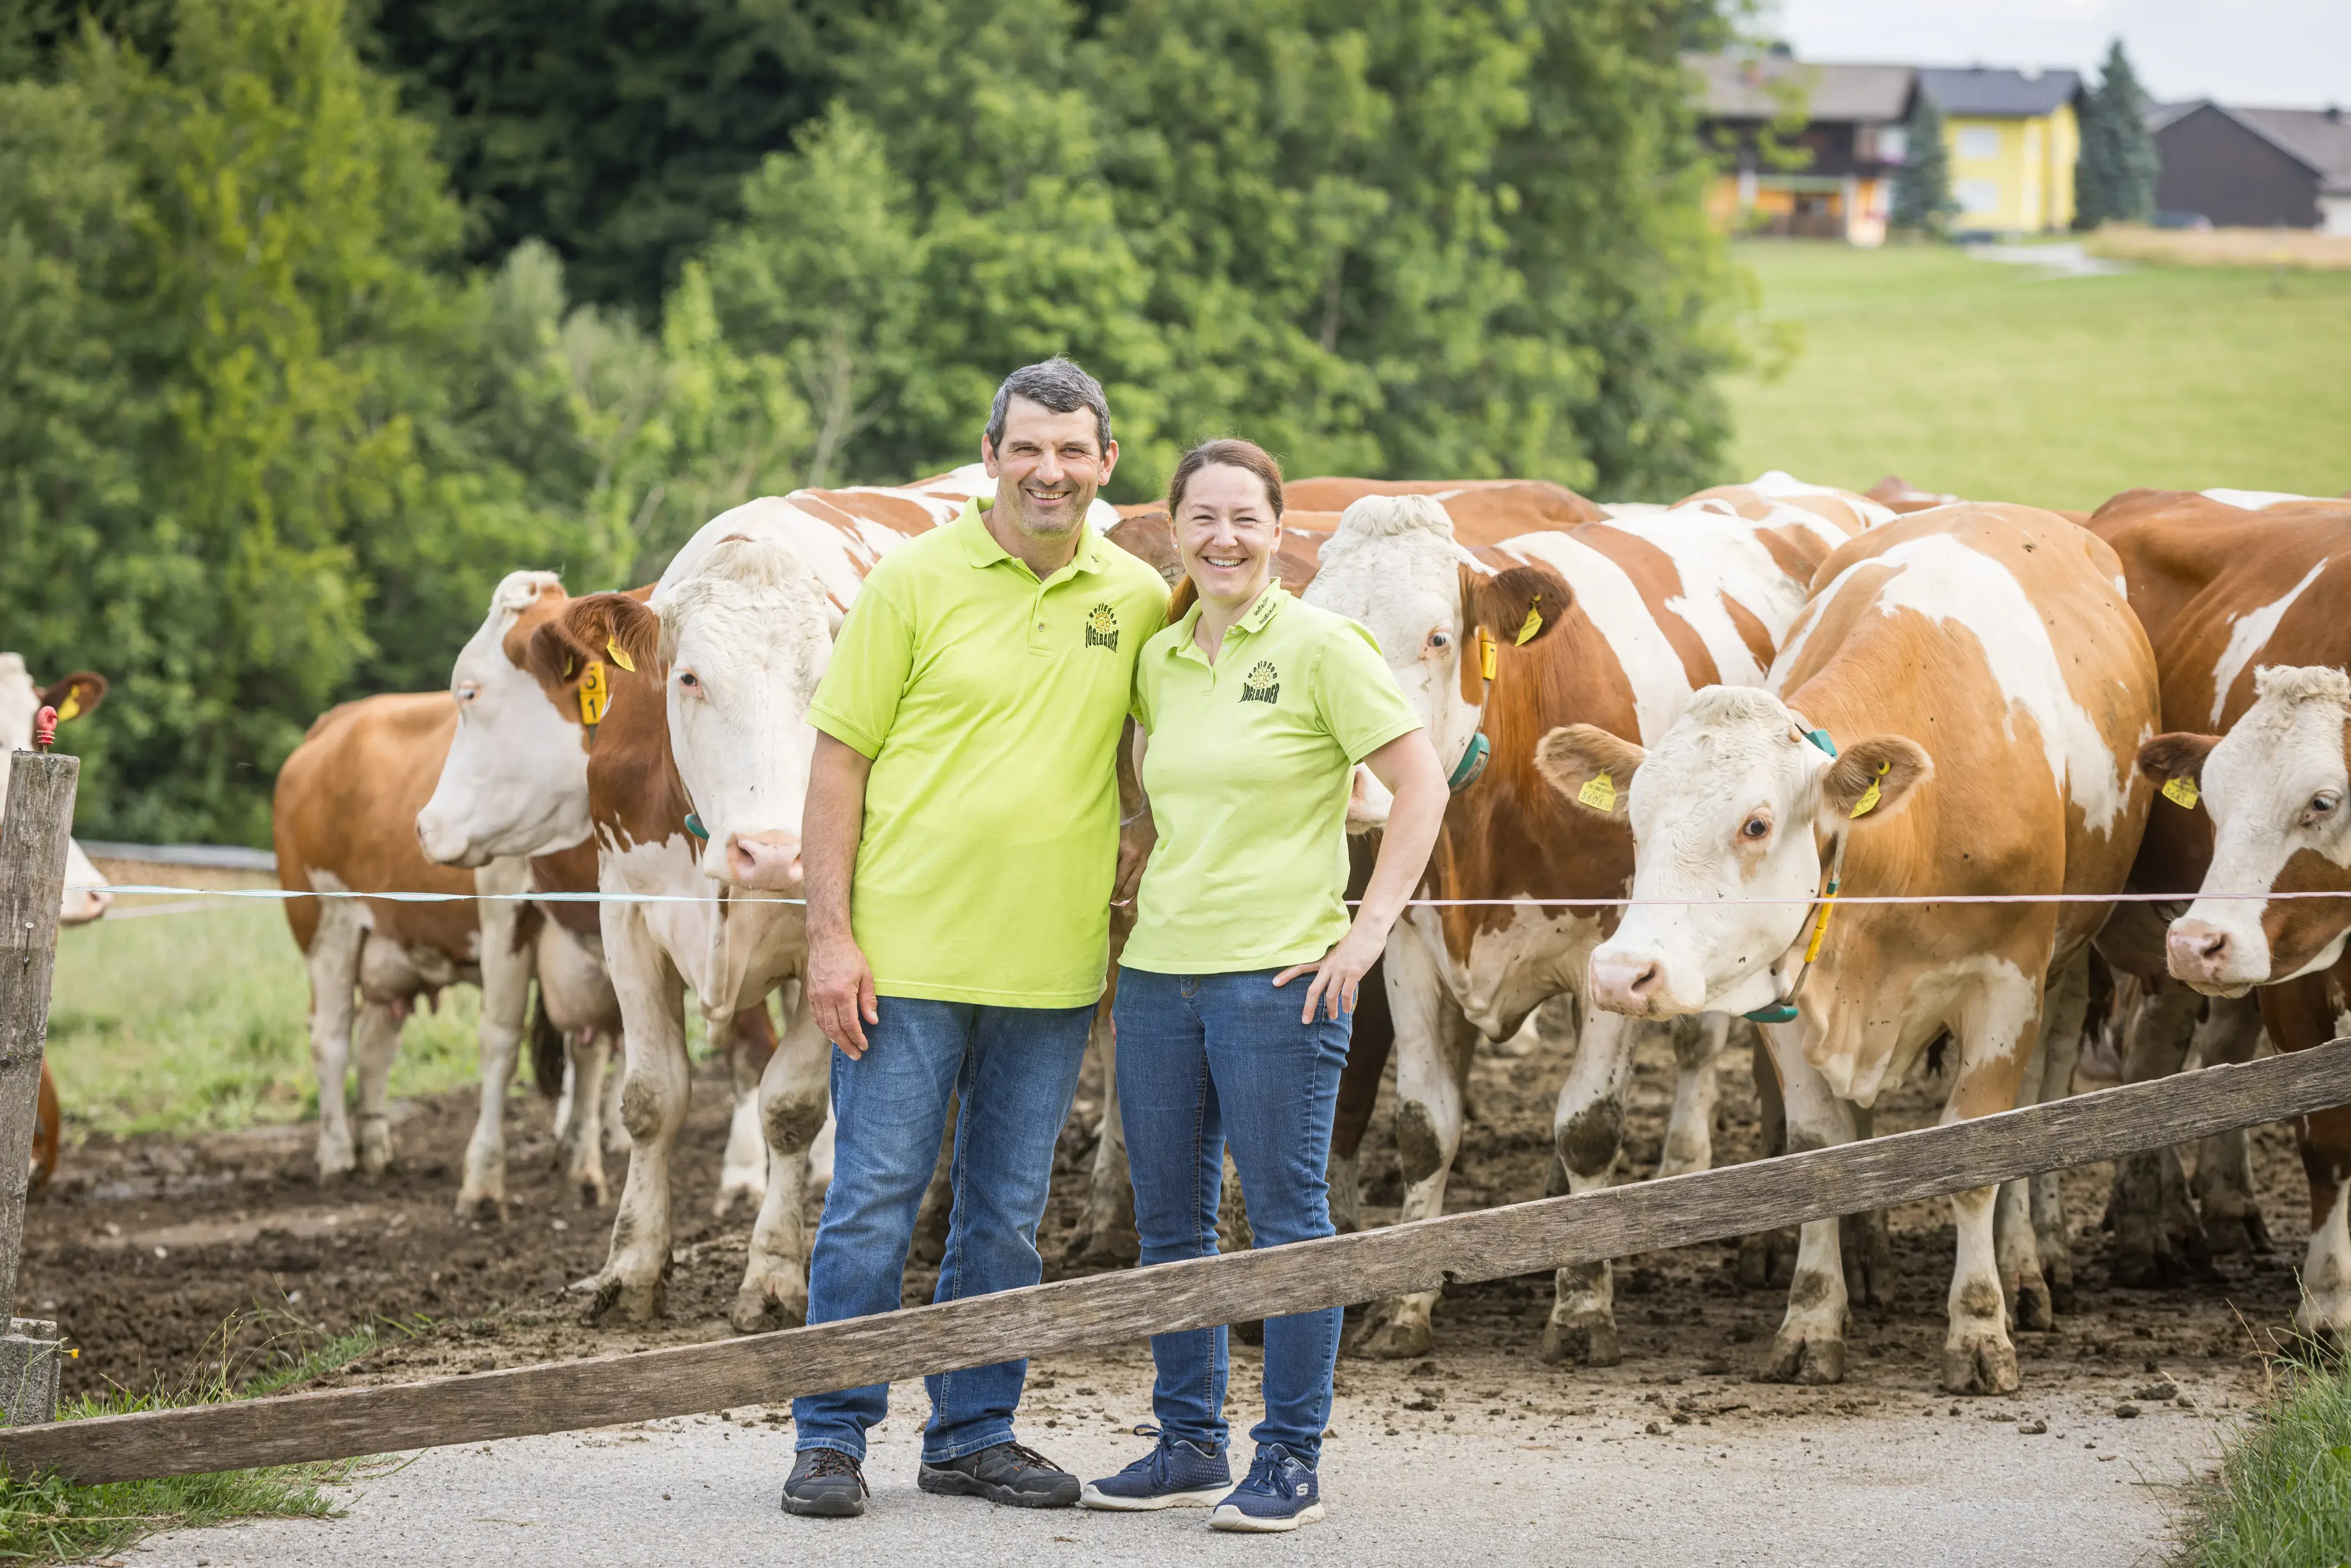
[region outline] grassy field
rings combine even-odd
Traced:
[[[202,1131],[314,1118],[318,1101],[307,1033],[308,982],[278,904],[256,900],[227,907],[99,922],[60,933],[47,1056],[58,1084],[69,1139],[89,1132]],[[460,986],[443,993],[437,1011],[410,1017],[390,1082],[394,1097],[433,1092],[471,1082],[477,1072],[478,990]]]
[[[2136,485],[2193,489],[2219,486],[2334,495],[2351,487],[2351,272],[2273,274],[2259,268],[2147,267],[2108,276],[2050,277],[2043,269],[1989,264],[1944,246],[1857,250],[1831,242],[1747,242],[1736,253],[1760,281],[1765,320],[1795,324],[1802,346],[1779,377],[1742,376],[1729,386],[1736,419],[1735,461],[1742,477],[1781,467],[1807,479],[1864,488],[1890,472],[1926,490],[2084,509]]]
[[[2198,1497],[2183,1550],[2174,1560],[2182,1568],[2335,1568],[2351,1560],[2351,1376],[2341,1366],[2289,1365],[2283,1396],[2246,1430],[2224,1459],[2219,1479]]]

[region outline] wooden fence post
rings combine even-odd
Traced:
[[[16,753],[11,757],[4,815],[0,813],[0,1319],[7,1319],[10,1332],[0,1337],[0,1408],[12,1427],[55,1419],[58,1347],[55,1324],[14,1317],[32,1148],[78,759],[69,755]]]

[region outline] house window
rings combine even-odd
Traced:
[[[2001,156],[2001,132],[1996,127],[1967,127],[1959,131],[1958,154],[1961,159],[1979,160],[1993,160]]]
[[[1965,216],[1988,216],[1996,213],[2001,205],[2001,191],[2000,181],[1991,179],[1971,179],[1955,182],[1954,194]]]
[[[1876,155],[1885,162],[1902,163],[1907,158],[1907,129],[1899,126],[1879,128],[1876,133]]]

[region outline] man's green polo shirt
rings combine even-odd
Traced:
[[[852,889],[852,928],[883,995],[1038,1009],[1091,1005],[1103,988],[1119,824],[1115,761],[1140,648],[1163,623],[1167,592],[1156,571],[1087,528],[1074,560],[1042,583],[990,536],[975,505],[952,524],[888,552],[863,581],[810,709],[813,725],[872,760]]]
[[[1295,600],[1274,583],[1227,632],[1212,666],[1195,641],[1198,607],[1149,640],[1137,668],[1136,715],[1149,735],[1143,776],[1158,838],[1137,897],[1137,922],[1122,953],[1121,965],[1157,973],[1217,975],[1318,961],[1347,932],[1345,816],[1354,765],[1387,743],[1421,727],[1368,632],[1357,622]]]

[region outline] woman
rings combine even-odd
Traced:
[[[1224,1149],[1229,1144],[1258,1246],[1332,1235],[1324,1172],[1358,988],[1424,869],[1448,793],[1433,749],[1368,633],[1358,624],[1290,598],[1272,577],[1282,501],[1279,466],[1253,444],[1220,439],[1186,453],[1169,483],[1168,509],[1183,569],[1166,627],[1147,643],[1135,667],[1135,713],[1147,737],[1141,770],[1156,832],[1116,988],[1117,1080],[1144,1264],[1213,1254]],[[1087,1506],[1121,1511],[1209,1504],[1217,1529],[1282,1531],[1323,1517],[1315,1467],[1329,1409],[1343,1313],[1337,1307],[1265,1322],[1264,1420],[1252,1430],[1257,1456],[1241,1483],[1232,1483],[1222,1409],[1228,1363],[1223,1327],[1154,1337],[1159,1441],[1151,1455],[1082,1490]],[[1374,875],[1352,923],[1344,905],[1346,811],[1356,764],[1365,764],[1395,797]]]

